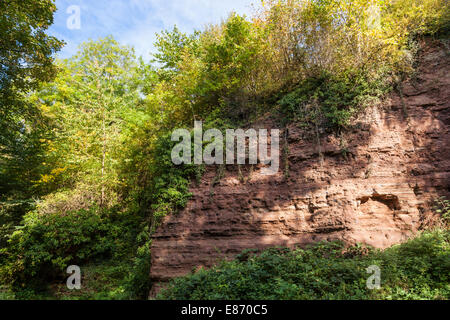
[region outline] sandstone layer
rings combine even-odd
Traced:
[[[312,242],[339,239],[351,243],[359,242],[382,248],[401,242],[428,224],[433,217],[431,208],[434,197],[450,195],[450,104],[450,61],[448,47],[443,43],[429,41],[423,45],[416,77],[403,83],[402,94],[395,92],[382,104],[368,109],[349,131],[338,135],[320,132],[320,142],[295,124],[288,126],[286,159],[276,176],[262,176],[259,167],[243,166],[240,170],[235,166],[227,166],[221,179],[217,179],[219,167],[209,167],[200,184],[192,184],[193,197],[184,210],[178,214],[166,217],[153,237],[152,248],[151,278],[154,283],[152,294],[156,292],[160,285],[171,278],[184,275],[199,267],[209,267],[221,259],[231,257],[248,248],[262,249],[277,246],[302,246]],[[268,127],[273,124],[261,122],[252,127]]]

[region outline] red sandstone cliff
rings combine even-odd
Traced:
[[[403,100],[395,93],[381,106],[370,108],[358,121],[352,130],[340,136],[322,134],[320,145],[294,124],[288,129],[289,161],[288,178],[281,170],[276,176],[262,176],[256,166],[252,172],[247,165],[239,174],[236,167],[227,167],[219,184],[212,186],[218,168],[209,168],[199,185],[192,185],[193,198],[181,213],[166,218],[153,237],[151,277],[156,284],[152,290],[153,295],[161,283],[175,276],[185,275],[198,266],[209,267],[223,257],[231,257],[244,249],[302,245],[321,240],[341,239],[350,243],[361,242],[383,248],[403,240],[428,223],[431,216],[430,203],[438,195],[450,195],[450,103],[450,57],[448,48],[441,43],[428,41],[424,46],[420,58],[417,78],[403,83]],[[270,123],[259,123],[259,127],[270,127]]]

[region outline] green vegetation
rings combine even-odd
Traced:
[[[443,221],[444,225],[449,226],[450,222],[450,200],[449,200],[444,197],[439,198],[435,200],[435,205],[434,209],[439,215],[440,213],[441,220]]]
[[[52,54],[61,47],[62,42],[44,33],[53,21],[54,3],[50,0],[7,0],[0,3],[0,282],[0,298],[100,298],[108,299],[147,298],[150,285],[149,280],[151,235],[164,216],[176,213],[185,206],[190,196],[189,186],[201,177],[204,167],[192,165],[176,166],[169,160],[172,147],[171,132],[177,128],[192,128],[194,120],[204,120],[204,127],[222,128],[245,125],[261,115],[269,113],[285,124],[292,121],[316,129],[345,130],[366,106],[375,102],[414,69],[414,40],[424,36],[447,36],[450,23],[450,7],[447,0],[349,0],[270,0],[251,18],[232,14],[222,23],[188,35],[175,28],[158,35],[154,62],[148,63],[135,57],[133,49],[122,45],[110,37],[84,43],[75,56],[63,61],[53,61]],[[79,292],[65,293],[60,285],[66,276],[65,268],[72,264],[83,266],[87,287]],[[273,250],[263,254],[280,262],[311,254],[319,260],[321,252],[336,253],[340,245],[330,244],[311,251],[278,254]],[[290,277],[272,276],[278,282],[279,296],[298,297]],[[449,296],[440,286],[423,279],[424,297]],[[338,268],[345,268],[369,258],[357,255],[354,261],[340,256]],[[309,287],[310,298],[331,295],[322,282],[317,290]],[[344,287],[334,297],[343,297],[348,291],[355,297],[365,295]],[[376,255],[384,261],[394,249]],[[393,279],[392,288],[399,288],[401,279]],[[425,239],[440,239],[445,236],[437,233]],[[362,263],[354,272],[353,279],[361,272]],[[247,262],[262,263],[257,256]],[[401,296],[397,291],[391,297]]]
[[[319,243],[304,249],[293,250],[278,248],[266,250],[259,254],[248,251],[241,253],[234,261],[225,261],[209,270],[202,270],[188,276],[173,280],[168,287],[158,295],[157,299],[198,299],[202,300],[215,299],[235,300],[242,299],[254,300],[263,299],[278,300],[303,299],[450,299],[450,231],[437,231],[423,233],[416,238],[382,251],[358,245],[346,248],[342,243],[337,242]],[[365,270],[373,264],[381,269],[381,289],[370,289],[366,288],[366,281],[372,275]]]
[[[0,103],[0,195],[15,192],[14,199],[26,200],[26,194],[33,193],[32,180],[39,176],[38,164],[42,154],[39,149],[39,135],[43,133],[43,128],[39,127],[40,117],[36,105],[28,101],[26,96],[29,91],[37,88],[42,81],[52,80],[57,70],[52,55],[62,47],[63,43],[55,38],[47,35],[45,31],[53,22],[53,13],[56,9],[51,0],[19,0],[5,0],[0,2]],[[25,130],[24,123],[35,126],[34,130]]]
[[[284,96],[279,102],[280,108],[283,118],[288,121],[295,121],[302,124],[317,124],[321,127],[341,128],[348,126],[353,116],[362,110],[367,106],[378,102],[380,97],[390,89],[385,77],[381,76],[375,79],[368,80],[367,76],[350,73],[344,75],[340,78],[334,78],[329,74],[323,74],[316,78],[310,78],[301,82],[299,86],[291,92]]]

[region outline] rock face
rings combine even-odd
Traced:
[[[440,195],[450,196],[450,103],[450,61],[448,49],[442,44],[428,42],[423,45],[417,77],[404,83],[402,95],[394,93],[382,105],[368,109],[349,131],[339,136],[322,132],[319,143],[315,136],[293,125],[288,128],[286,151],[279,174],[272,176],[262,176],[258,166],[227,167],[219,183],[216,178],[220,169],[210,166],[199,185],[194,184],[191,189],[193,196],[186,209],[176,215],[168,216],[153,236],[151,276],[154,284],[151,295],[155,294],[163,283],[171,278],[184,275],[199,267],[209,267],[221,259],[232,257],[247,248],[262,249],[275,246],[301,246],[315,241],[340,239],[350,243],[360,242],[383,248],[405,240],[418,230],[432,222],[433,216],[431,212],[432,199]],[[269,121],[252,126],[274,128]]]

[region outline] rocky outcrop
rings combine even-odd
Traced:
[[[231,257],[247,248],[261,249],[276,246],[301,246],[315,241],[340,239],[350,243],[360,242],[383,248],[402,241],[432,221],[431,204],[433,197],[450,194],[450,110],[449,105],[450,65],[449,52],[443,44],[429,42],[424,45],[416,78],[403,83],[402,94],[394,93],[382,105],[369,108],[347,133],[340,135],[321,133],[320,144],[310,133],[294,125],[288,127],[286,161],[278,174],[273,176],[261,176],[258,166],[227,167],[219,183],[215,184],[218,167],[209,167],[200,184],[191,186],[193,196],[186,209],[176,215],[168,216],[153,236],[151,277],[155,284],[151,294],[157,291],[161,283],[173,277],[184,275],[199,267],[209,267],[221,259]],[[263,122],[252,127],[272,127],[270,122]]]

